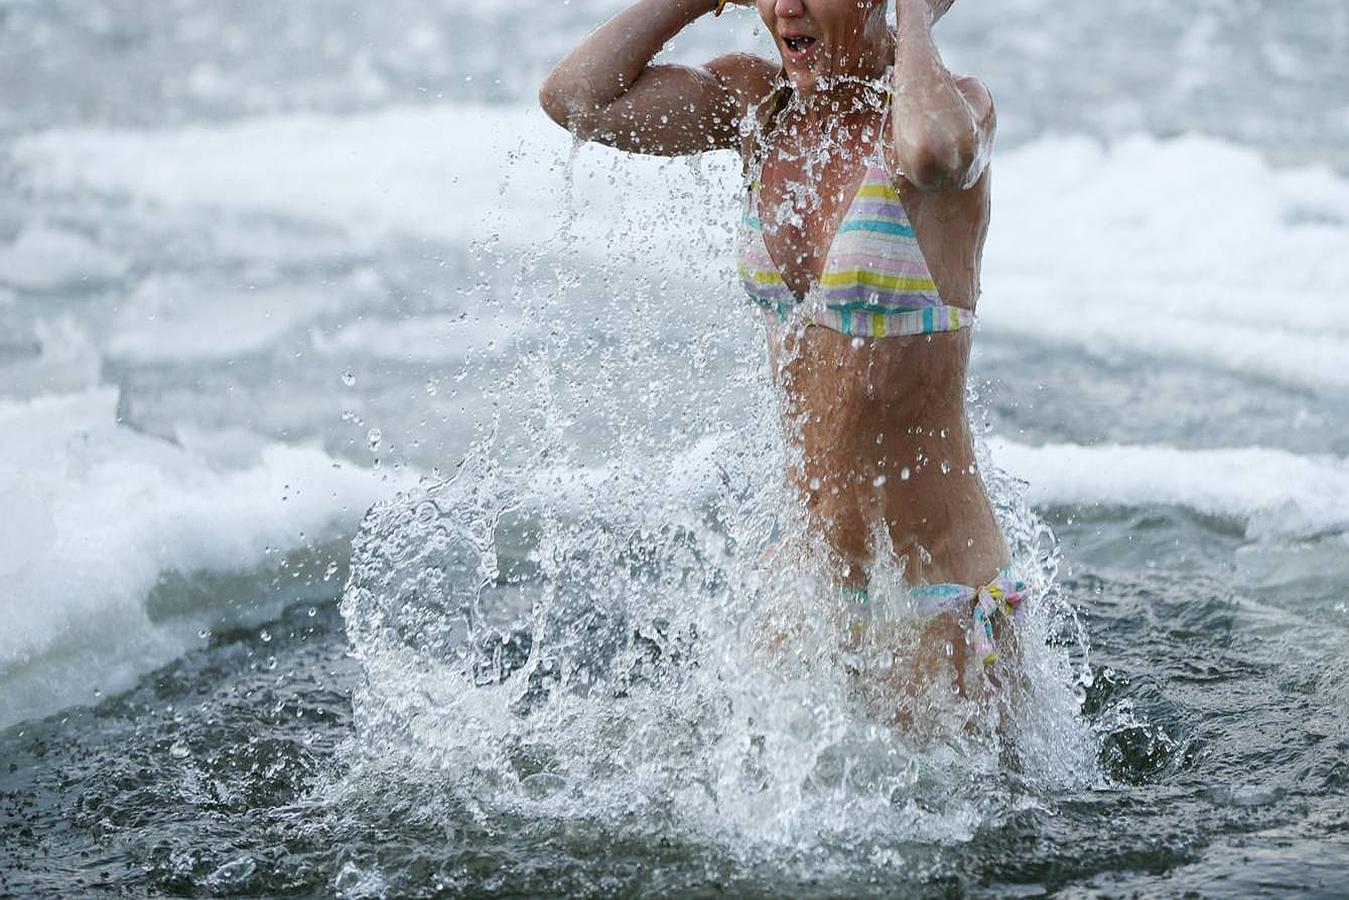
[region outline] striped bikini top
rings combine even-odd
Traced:
[[[744,288],[752,302],[777,314],[781,321],[796,315],[806,324],[818,324],[847,335],[877,338],[960,330],[973,324],[974,312],[942,302],[904,207],[887,174],[879,150],[867,161],[866,171],[828,249],[822,276],[803,299],[796,297],[773,260],[764,239],[759,207],[760,179],[754,171],[746,193],[739,238],[738,270]]]

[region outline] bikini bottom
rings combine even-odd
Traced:
[[[995,579],[980,587],[949,583],[925,584],[908,589],[914,612],[923,619],[946,613],[954,613],[960,617],[971,616],[967,636],[968,644],[985,666],[992,666],[998,658],[994,637],[994,622],[999,616],[1012,620],[1029,593],[1027,585],[1015,576],[1012,567],[1003,568]],[[867,589],[843,588],[852,601],[865,606],[871,601]]]

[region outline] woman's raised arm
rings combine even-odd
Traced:
[[[965,190],[977,183],[989,163],[996,123],[992,100],[986,87],[977,78],[955,78],[944,66],[932,35],[932,23],[951,6],[950,0],[896,0],[897,43],[892,116],[894,144],[900,169],[907,178],[924,191]]]
[[[639,0],[586,37],[544,80],[538,97],[548,116],[578,137],[634,152],[666,156],[686,155],[716,149],[736,148],[739,142],[738,123],[752,100],[770,91],[775,71],[767,61],[746,54],[728,54],[699,67],[651,64],[652,59],[666,43],[696,19],[717,7],[716,0]]]

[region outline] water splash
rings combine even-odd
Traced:
[[[516,361],[490,399],[493,420],[449,478],[431,480],[371,510],[357,540],[341,609],[363,677],[354,702],[357,731],[349,784],[389,785],[392,771],[405,791],[429,791],[491,823],[588,823],[618,836],[695,841],[752,857],[796,859],[803,866],[897,866],[915,857],[890,852],[897,843],[965,842],[1050,786],[1094,778],[1095,743],[1071,688],[1085,663],[1085,634],[1055,586],[1058,545],[1023,501],[1023,488],[995,471],[981,446],[979,459],[1015,558],[1036,593],[1022,631],[1024,670],[1012,703],[978,690],[966,701],[933,684],[919,703],[921,727],[897,727],[893,692],[914,625],[903,617],[907,594],[899,566],[874,573],[878,617],[852,642],[851,607],[826,575],[828,567],[783,476],[793,458],[761,338],[750,329],[689,336],[678,285],[639,275],[655,238],[619,218],[607,263],[585,269],[570,261],[572,211],[552,241],[516,260],[515,299],[529,324]],[[734,376],[716,384],[671,374],[649,347],[654,340],[687,342],[690,365],[730,353],[741,357]],[[642,327],[599,328],[612,305],[641,312]],[[707,213],[708,197],[689,196],[690,222]]]

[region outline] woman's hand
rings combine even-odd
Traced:
[[[952,7],[954,0],[896,0],[897,18],[901,18],[906,14],[926,14],[926,19],[929,25],[934,24]]]

